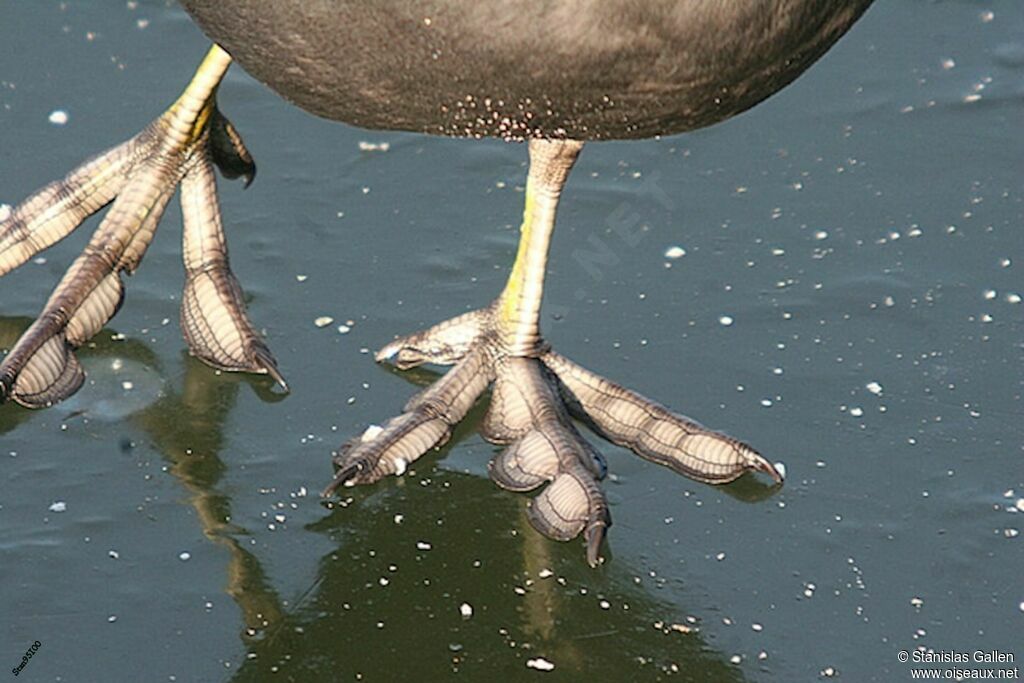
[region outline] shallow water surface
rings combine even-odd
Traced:
[[[283,399],[264,378],[222,375],[189,358],[179,332],[180,216],[173,203],[116,319],[81,354],[89,379],[77,397],[45,411],[0,407],[0,664],[11,669],[37,639],[41,646],[19,676],[27,680],[498,680],[902,681],[923,665],[899,661],[900,651],[1001,651],[1016,663],[959,665],[995,669],[1020,665],[1024,628],[1024,516],[1024,277],[1021,108],[1024,103],[1024,18],[1016,1],[879,1],[841,43],[794,85],[744,116],[689,136],[587,146],[568,185],[553,247],[544,319],[548,338],[562,353],[686,414],[749,441],[789,470],[779,491],[751,476],[722,489],[695,484],[605,443],[613,515],[607,563],[592,571],[578,542],[559,544],[535,534],[524,516],[525,497],[498,490],[485,476],[493,448],[475,432],[484,408],[478,405],[447,446],[417,462],[405,476],[345,492],[342,504],[326,509],[316,495],[331,475],[330,452],[346,438],[394,414],[431,372],[400,373],[374,364],[371,352],[393,337],[490,302],[503,283],[515,249],[527,157],[523,146],[361,130],[313,118],[279,99],[235,67],[220,90],[220,106],[240,129],[261,170],[251,189],[220,183],[233,265],[293,392]],[[12,204],[96,151],[133,135],[178,95],[208,43],[177,5],[140,3],[0,2],[0,203]],[[0,347],[10,348],[86,240],[83,230],[0,281]],[[613,228],[622,215],[636,218],[627,234]]]

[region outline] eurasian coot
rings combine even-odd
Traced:
[[[403,369],[426,363],[455,366],[445,376],[410,401],[401,415],[349,441],[334,456],[336,475],[324,493],[402,473],[411,462],[444,440],[488,386],[494,386],[483,430],[485,438],[508,447],[490,462],[490,475],[501,487],[521,492],[547,485],[530,503],[529,518],[538,530],[560,541],[586,534],[588,562],[596,565],[610,515],[599,481],[607,471],[603,458],[575,429],[575,417],[604,438],[701,482],[725,483],[752,469],[782,481],[782,472],[748,445],[702,426],[573,363],[553,350],[540,335],[539,318],[548,249],[561,190],[585,141],[670,135],[710,125],[746,110],[791,82],[825,52],[867,8],[871,0],[525,0],[515,3],[407,0],[360,2],[345,0],[183,0],[183,4],[215,44],[184,93],[168,111],[131,140],[107,151],[23,201],[0,226],[0,275],[14,268],[66,235],[106,203],[114,202],[86,249],[66,274],[41,314],[0,365],[0,396],[34,408],[60,401],[79,389],[85,376],[73,353],[115,314],[124,293],[119,272],[138,267],[169,198],[180,184],[187,280],[180,319],[192,353],[218,368],[269,374],[287,389],[273,357],[246,317],[240,286],[229,269],[212,168],[251,181],[256,169],[237,131],[216,107],[216,88],[233,59],[287,99],[321,116],[368,128],[409,130],[432,134],[528,141],[530,163],[519,249],[504,291],[488,306],[387,344],[376,356]]]

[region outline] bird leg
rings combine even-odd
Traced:
[[[247,318],[240,287],[229,267],[212,166],[217,166],[228,179],[243,176],[250,183],[256,168],[236,129],[216,108],[216,90],[232,60],[215,44],[178,100],[166,112],[131,139],[90,159],[62,179],[49,184],[22,202],[0,224],[0,277],[73,232],[87,218],[107,204],[113,203],[87,246],[57,286],[36,321],[25,332],[0,364],[0,402],[11,399],[27,407],[43,407],[67,398],[81,387],[85,375],[73,352],[101,329],[119,309],[124,295],[121,272],[133,273],[143,258],[171,196],[180,183],[184,225],[184,255],[187,277],[181,317],[185,337],[192,353],[217,368],[268,374],[285,386],[272,355]]]
[[[372,483],[389,474],[401,475],[412,461],[444,442],[489,384],[493,385],[490,405],[481,428],[485,440],[508,446],[489,462],[490,477],[501,487],[514,491],[530,491],[546,485],[529,503],[528,518],[538,532],[564,542],[584,533],[588,562],[593,566],[601,562],[600,547],[611,521],[608,503],[599,483],[607,471],[603,457],[577,431],[572,418],[580,420],[600,436],[643,457],[699,481],[718,484],[732,481],[748,471],[762,471],[780,483],[782,474],[749,445],[701,425],[581,367],[552,350],[540,335],[539,320],[547,258],[560,194],[583,143],[577,141],[530,140],[530,165],[519,248],[506,287],[492,305],[395,340],[381,349],[376,358],[405,370],[425,363],[455,366],[445,376],[411,400],[401,415],[345,443],[334,456],[335,478],[323,493],[329,498],[339,486]]]

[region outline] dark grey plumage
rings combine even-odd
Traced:
[[[183,4],[211,38],[223,46],[244,69],[286,98],[317,115],[372,129],[397,129],[456,136],[549,137],[584,140],[638,138],[672,134],[707,126],[746,110],[791,82],[839,39],[869,5],[871,0],[526,0],[511,2],[471,0],[274,0],[183,0]]]

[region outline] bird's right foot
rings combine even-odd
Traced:
[[[220,48],[214,45],[181,97],[162,115],[133,138],[90,159],[62,179],[49,184],[18,205],[0,223],[0,277],[73,232],[85,219],[112,201],[112,205],[87,246],[64,276],[35,322],[25,332],[0,364],[0,401],[11,399],[26,407],[44,407],[69,397],[82,385],[85,375],[73,352],[101,329],[115,315],[123,299],[122,271],[132,274],[142,259],[171,196],[180,184],[184,223],[183,246],[186,276],[181,315],[183,332],[192,354],[220,369],[268,374],[287,389],[273,356],[246,316],[241,288],[229,268],[213,169],[216,165],[225,177],[252,180],[256,167],[235,128],[216,108],[216,90],[232,59]]]

